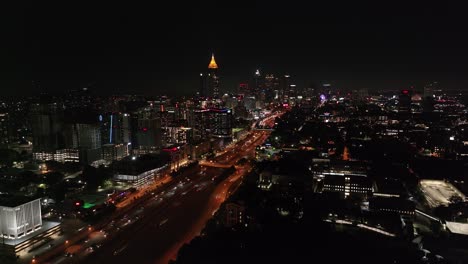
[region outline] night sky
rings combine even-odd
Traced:
[[[81,1],[64,1],[52,3],[36,1],[7,10],[2,16],[3,30],[0,47],[1,90],[6,94],[22,94],[34,92],[31,83],[34,79],[42,89],[50,92],[92,86],[99,94],[131,92],[152,95],[164,93],[172,95],[193,93],[198,87],[197,75],[207,67],[211,52],[215,53],[222,77],[222,90],[234,90],[238,83],[247,80],[257,67],[263,72],[293,75],[299,87],[314,82],[331,81],[341,88],[398,89],[412,85],[419,87],[427,81],[440,81],[442,87],[468,89],[468,36],[466,29],[465,9],[461,6],[441,4],[437,6],[425,4],[398,4],[392,1],[378,1],[366,2],[350,1],[346,4],[330,1],[318,5],[312,1],[243,1],[212,1],[186,4],[182,1],[174,1],[170,4],[157,1],[145,4],[134,1],[94,1],[89,3]]]

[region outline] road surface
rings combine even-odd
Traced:
[[[266,131],[254,131],[244,139],[231,146],[210,161],[202,162],[173,179],[161,178],[159,186],[154,185],[139,193],[118,207],[118,211],[110,218],[96,226],[88,232],[81,233],[69,243],[55,250],[42,258],[38,258],[35,263],[163,263],[167,263],[169,259],[174,258],[182,245],[188,242],[200,233],[206,223],[219,208],[223,201],[240,185],[243,176],[251,170],[250,162],[243,165],[237,164],[240,159],[246,157],[250,158],[254,156],[256,146],[262,143],[268,136],[270,132]],[[225,180],[220,182],[215,180],[225,169],[235,165],[236,169],[235,173]],[[91,236],[95,231],[103,234],[99,241],[92,240]],[[66,256],[66,252],[74,254]]]

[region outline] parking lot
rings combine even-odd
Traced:
[[[466,197],[462,193],[451,184],[447,182],[439,180],[422,180],[420,183],[420,187],[430,207],[434,208],[440,206],[445,206],[451,203],[451,197],[457,197],[464,201]]]

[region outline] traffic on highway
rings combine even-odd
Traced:
[[[164,177],[153,185],[137,192],[117,206],[116,212],[110,217],[84,230],[78,231],[76,237],[67,241],[47,254],[34,258],[33,263],[124,263],[132,262],[141,263],[166,263],[176,256],[178,250],[183,244],[188,242],[200,233],[206,223],[230,194],[240,185],[243,176],[251,170],[251,164],[248,162],[242,165],[237,164],[239,160],[253,158],[255,151],[255,147],[268,138],[270,131],[252,131],[243,139],[229,146],[222,152],[213,158],[200,161],[198,165],[192,166],[176,177]],[[217,180],[227,168],[235,168],[234,172],[225,179]]]

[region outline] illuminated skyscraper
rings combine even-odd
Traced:
[[[208,84],[207,80],[208,75],[203,73],[200,73],[200,88],[199,86],[198,96],[201,98],[206,98],[207,96]]]
[[[257,100],[258,99],[260,98],[260,94],[262,90],[262,84],[261,75],[259,70],[258,68],[255,72],[254,77],[254,94]]]
[[[218,66],[215,60],[214,55],[213,53],[211,59],[211,60],[208,66],[208,84],[209,92],[211,92],[214,99],[220,98],[219,97],[219,77],[217,72]]]

